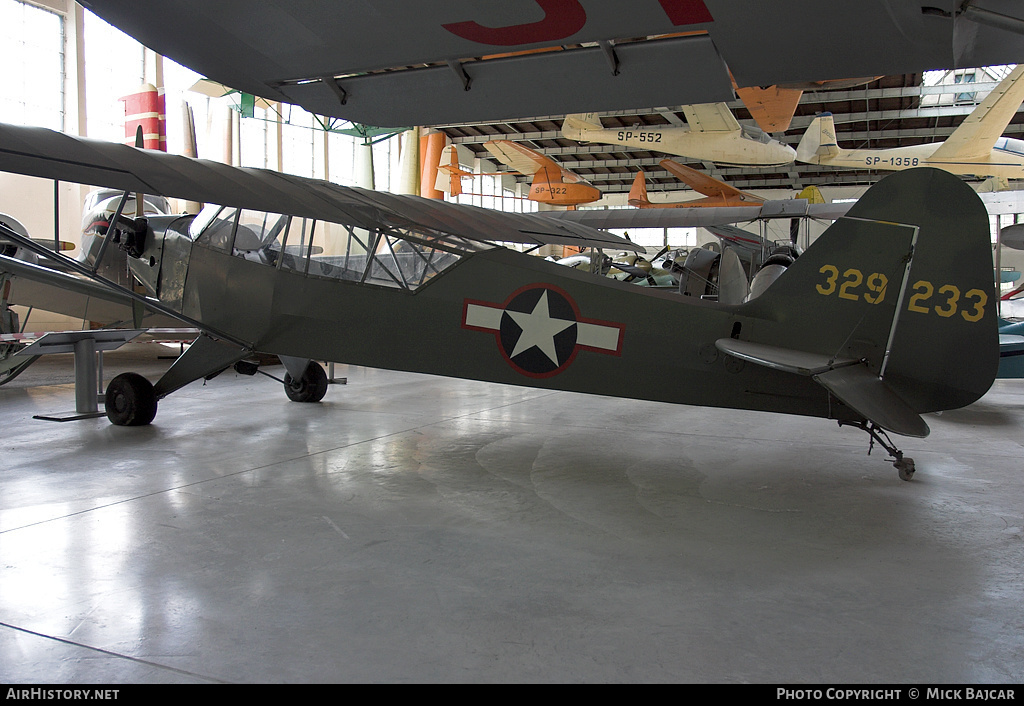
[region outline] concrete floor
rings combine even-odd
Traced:
[[[899,439],[919,469],[913,482],[902,482],[879,449],[868,457],[866,434],[825,421],[594,397],[341,366],[350,384],[332,387],[323,404],[291,404],[275,381],[226,373],[205,385],[197,382],[163,401],[151,428],[116,428],[103,419],[61,423],[33,420],[32,415],[74,408],[70,360],[57,356],[0,390],[3,419],[0,513],[0,683],[435,682],[1020,683],[1024,678],[1024,454],[1020,445],[1024,381],[998,381],[986,398],[966,410],[928,416],[929,439]],[[151,345],[106,355],[106,377],[127,368],[158,375]]]

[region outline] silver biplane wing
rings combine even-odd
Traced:
[[[329,1],[166,0],[144,3],[127,0],[83,0],[83,5],[154,50],[218,82],[267,99],[298,104],[313,112],[380,126],[420,125],[728,101],[733,99],[732,74],[739,88],[1017,62],[1023,11],[1014,0],[864,0],[860,2],[764,2],[760,0],[640,0],[626,4],[612,0],[517,0],[513,2],[476,3],[453,0],[357,3]]]

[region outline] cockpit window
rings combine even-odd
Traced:
[[[372,230],[355,226],[297,216],[210,205],[193,220],[189,233],[196,244],[230,254],[246,260],[311,277],[339,279],[365,284],[413,290],[458,261],[465,252],[483,249],[491,246],[465,240],[449,233],[382,225]]]
[[[759,128],[752,126],[741,126],[741,135],[743,138],[752,140],[764,144],[768,144],[772,139],[769,135]]]
[[[1002,137],[996,141],[994,146],[996,150],[1008,152],[1017,155],[1024,155],[1024,141],[1018,139]]]
[[[208,206],[193,220],[189,230],[190,237],[199,245],[223,252],[229,252],[234,235],[235,226],[238,214],[238,209],[215,207],[208,211],[212,207]]]

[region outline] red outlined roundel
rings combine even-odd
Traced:
[[[559,374],[571,364],[579,349],[620,356],[625,324],[582,318],[575,301],[563,290],[551,284],[535,283],[516,290],[501,304],[465,299],[463,307],[462,328],[494,334],[500,353],[518,373],[535,378],[546,378]]]

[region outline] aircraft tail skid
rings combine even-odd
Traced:
[[[824,113],[814,118],[806,130],[799,143],[797,149],[796,159],[801,162],[818,164],[839,156],[843,150],[838,146],[837,142],[833,117],[831,113]]]
[[[863,427],[870,433],[874,427],[911,436],[927,436],[928,428],[919,415],[931,411],[957,408],[974,402],[989,389],[998,369],[997,321],[987,214],[983,204],[959,178],[937,169],[917,169],[895,173],[877,184],[842,218],[830,227],[766,292],[740,309],[765,317],[775,317],[791,335],[795,322],[805,322],[810,332],[795,351],[791,341],[754,331],[742,337],[754,347],[739,357],[767,366],[813,376],[835,399],[871,421]],[[809,357],[798,369],[792,367],[792,356]],[[736,355],[728,341],[718,347]]]

